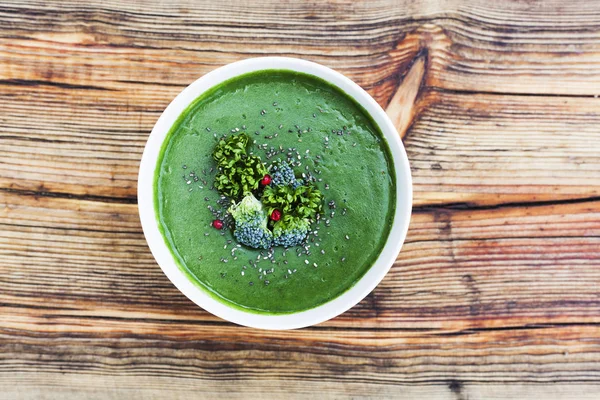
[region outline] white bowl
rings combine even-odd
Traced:
[[[408,229],[412,205],[412,186],[410,169],[406,153],[395,127],[384,111],[367,92],[351,80],[339,73],[322,65],[299,59],[283,57],[263,57],[244,60],[221,67],[201,77],[186,88],[169,104],[156,123],[148,139],[141,161],[138,182],[138,205],[143,230],[152,254],[165,274],[179,290],[200,307],[221,318],[245,326],[266,329],[295,329],[324,322],[350,309],[370,293],[381,281],[394,263],[404,241]],[[246,312],[229,306],[213,298],[185,275],[177,265],[160,232],[154,206],[154,177],[157,161],[163,142],[172,126],[186,107],[204,92],[226,80],[250,72],[270,69],[284,69],[314,75],[336,86],[356,100],[368,112],[378,125],[387,141],[393,157],[396,175],[396,195],[397,201],[393,224],[384,248],[374,264],[355,285],[338,297],[313,309],[285,315],[268,315]]]

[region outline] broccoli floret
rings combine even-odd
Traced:
[[[308,219],[295,217],[293,216],[287,215],[275,224],[273,230],[273,245],[288,247],[292,247],[301,244],[305,239],[309,231],[310,223]]]
[[[271,167],[272,179],[272,184],[278,186],[293,185],[296,181],[293,169],[285,162],[281,162],[276,164]]]
[[[253,194],[248,194],[243,198],[241,202],[233,205],[228,209],[235,221],[234,237],[240,243],[253,248],[260,248],[267,249],[272,246],[273,236],[272,232],[268,229],[267,225],[268,219],[261,202],[255,198]]]

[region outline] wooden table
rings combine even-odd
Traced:
[[[0,5],[0,398],[272,398],[413,397],[459,399],[522,398],[600,399],[600,98],[600,1],[536,1],[383,0],[366,2],[238,1],[191,2],[45,1],[21,0]],[[213,317],[186,299],[165,277],[148,250],[138,219],[136,192],[138,165],[147,136],[162,110],[187,84],[214,68],[237,60],[264,55],[299,56],[337,69],[364,87],[391,114],[404,138],[414,176],[414,210],[408,237],[398,260],[380,286],[352,310],[322,325],[296,331],[271,332],[242,328]]]

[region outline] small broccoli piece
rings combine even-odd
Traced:
[[[310,225],[310,221],[305,218],[300,218],[289,215],[286,215],[273,226],[273,245],[278,246],[291,247],[299,245],[304,241],[308,233]]]
[[[273,235],[267,226],[268,219],[261,202],[250,193],[243,198],[241,202],[234,204],[228,209],[235,221],[234,237],[240,243],[253,248],[260,248],[267,249],[272,246]]]
[[[276,164],[271,167],[272,179],[272,184],[278,186],[293,185],[296,181],[293,169],[285,162],[281,162]]]

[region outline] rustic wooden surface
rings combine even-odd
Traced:
[[[311,2],[262,0],[198,2],[40,1],[22,0],[0,4],[0,398],[271,398],[413,397],[452,399],[543,398],[598,399],[600,392],[600,102],[600,2],[587,0],[523,1],[396,0]],[[346,314],[318,326],[291,332],[266,332],[234,326],[204,312],[179,293],[156,265],[143,238],[136,207],[137,169],[145,141],[160,112],[183,87],[210,70],[235,60],[264,55],[300,56],[333,67],[355,80],[389,111],[404,138],[414,177],[415,207],[406,244],[391,272],[373,293]]]

